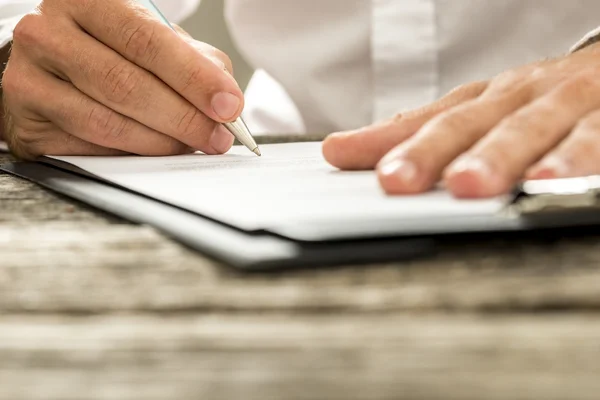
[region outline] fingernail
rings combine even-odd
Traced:
[[[359,132],[358,130],[355,130],[351,131],[346,131],[336,132],[329,135],[330,138],[337,139],[342,139],[354,136]]]
[[[223,126],[219,124],[215,129],[210,139],[209,145],[218,153],[222,154],[228,151],[231,147],[235,139],[232,134],[228,131]]]
[[[384,163],[380,168],[380,174],[385,177],[393,177],[400,180],[405,184],[410,184],[414,182],[417,178],[418,172],[416,165],[413,163],[404,159],[396,159],[389,162]]]
[[[448,174],[458,174],[468,172],[474,173],[484,180],[492,178],[493,173],[491,168],[488,163],[479,158],[463,158],[458,161],[449,168]]]
[[[359,135],[368,131],[372,130],[372,127],[367,126],[359,129],[344,131],[336,132],[329,135],[330,137],[335,138],[340,138],[340,139],[354,136]]]
[[[528,175],[532,176],[536,179],[552,179],[566,177],[569,175],[569,167],[567,163],[562,159],[558,157],[554,156],[550,156],[543,160],[536,166],[534,166]]]
[[[352,131],[344,131],[340,132],[336,132],[329,135],[329,137],[334,138],[344,138],[350,136],[351,136],[355,133]]]
[[[240,106],[240,99],[236,96],[230,93],[225,92],[221,92],[214,96],[211,103],[214,111],[221,119],[228,121],[234,118],[237,113]]]

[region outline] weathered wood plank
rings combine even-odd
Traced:
[[[332,311],[345,310],[378,311],[405,310],[536,310],[580,308],[600,309],[600,254],[593,239],[572,240],[553,245],[492,245],[444,251],[433,258],[397,264],[248,276],[226,269],[170,241],[150,228],[130,225],[44,223],[30,226],[0,224],[0,312],[63,312],[92,313],[116,311],[230,310],[251,311],[274,310]]]
[[[111,317],[73,318],[59,316],[0,318],[0,399],[59,399],[63,400],[138,399],[281,399],[487,399],[596,399],[600,390],[600,317],[590,315],[499,316],[446,316],[442,315],[400,316],[381,315],[297,316],[274,315],[250,316],[221,315],[165,317],[124,315]]]
[[[23,224],[27,225],[44,221],[70,221],[74,223],[81,221],[93,221],[98,224],[103,225],[117,222],[119,220],[100,211],[94,210],[79,203],[67,199],[40,188],[35,184],[0,172],[0,223]],[[10,157],[5,154],[0,153],[0,164],[9,161]]]

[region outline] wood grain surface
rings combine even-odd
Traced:
[[[0,399],[452,399],[597,399],[600,385],[600,229],[583,235],[447,241],[436,254],[409,262],[260,274],[240,274],[176,243],[147,226],[134,225],[46,191],[29,182],[0,174]],[[0,163],[9,158],[0,154]]]

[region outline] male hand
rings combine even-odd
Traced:
[[[114,0],[43,0],[35,13],[24,17],[15,29],[11,55],[2,80],[6,124],[5,137],[13,152],[21,158],[31,159],[41,155],[112,155],[129,153],[154,156],[179,154],[199,150],[209,154],[223,153],[230,149],[235,138],[219,123],[233,121],[243,110],[243,94],[231,74],[232,68],[228,57],[211,46],[195,41],[181,31],[177,33],[157,20],[146,10],[130,1]]]
[[[414,194],[429,190],[441,180],[456,197],[478,198],[494,196],[508,192],[521,179],[540,179],[573,177],[600,174],[600,43],[565,57],[544,61],[507,71],[488,82],[477,82],[460,87],[438,101],[422,108],[399,115],[389,121],[352,132],[334,134],[327,139],[323,148],[326,159],[336,167],[352,170],[376,168],[383,188],[388,194]]]

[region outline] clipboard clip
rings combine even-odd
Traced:
[[[532,181],[526,181],[520,184],[515,190],[515,195],[514,200],[510,208],[519,215],[537,215],[558,212],[585,210],[600,208],[600,176],[590,176],[579,178],[555,179]]]

